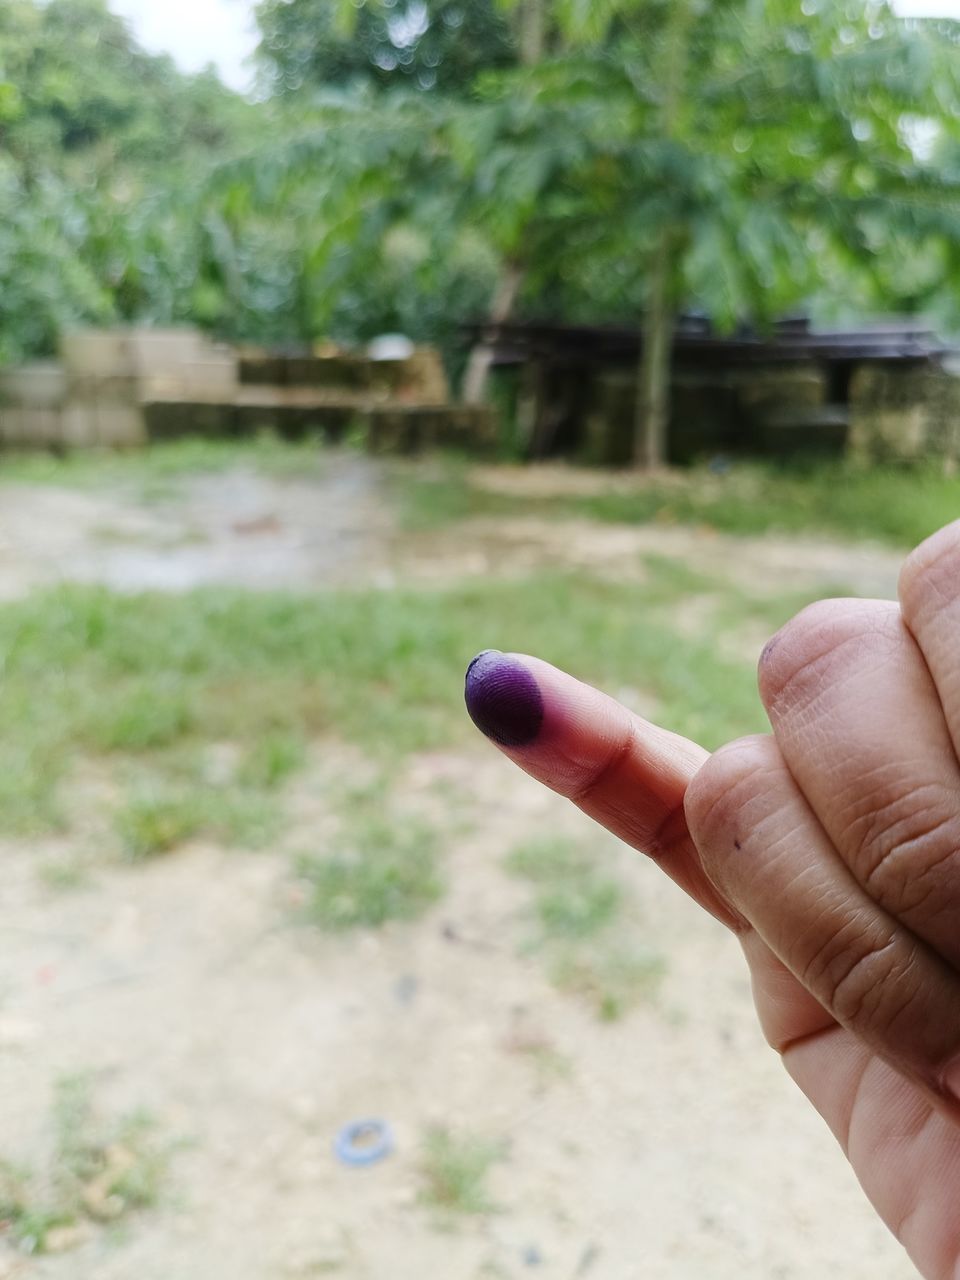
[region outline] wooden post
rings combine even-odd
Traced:
[[[670,401],[670,374],[673,339],[676,323],[674,289],[675,260],[678,244],[676,230],[672,225],[665,225],[661,232],[650,268],[650,281],[637,386],[634,457],[638,465],[653,469],[665,463]],[[661,114],[661,132],[668,141],[679,137],[682,122],[681,117],[688,68],[691,32],[694,14],[693,0],[671,0],[666,29],[666,46]]]

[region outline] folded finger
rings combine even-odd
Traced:
[[[955,924],[960,915],[960,773],[938,694],[920,650],[894,602],[851,600],[822,601],[799,614],[769,644],[760,665],[760,688],[783,758],[831,842],[869,895],[960,970],[960,935]]]
[[[956,753],[960,758],[960,520],[938,532],[918,547],[905,563],[900,579],[899,592],[904,620],[918,643],[935,684]]]
[[[834,1019],[932,1095],[960,1097],[956,1065],[960,1057],[960,976],[938,955],[871,898],[839,856],[790,773],[773,737],[745,739],[716,753],[687,790],[686,808],[690,831],[702,853],[705,869],[730,907],[749,920],[759,937]]]

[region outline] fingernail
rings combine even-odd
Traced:
[[[466,670],[465,697],[467,709],[474,723],[483,733],[501,746],[516,747],[528,745],[536,739],[543,721],[543,702],[539,687],[532,673],[518,661],[497,650],[486,650],[477,655]]]

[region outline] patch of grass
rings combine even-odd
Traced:
[[[269,841],[279,828],[280,816],[275,801],[260,792],[235,786],[186,785],[159,781],[136,785],[114,811],[114,826],[125,854],[131,861],[140,861],[172,850],[191,838],[202,835],[239,847],[257,848]]]
[[[87,887],[91,881],[91,871],[87,860],[75,854],[46,860],[38,867],[38,875],[41,882],[50,890],[59,893],[68,893]]]
[[[492,1167],[506,1157],[503,1143],[474,1135],[456,1134],[443,1127],[434,1127],[425,1134],[420,1163],[420,1173],[422,1182],[421,1203],[447,1213],[479,1215],[492,1213],[497,1208],[486,1186]]]
[[[273,433],[263,432],[247,439],[221,440],[196,436],[168,442],[159,442],[137,450],[84,449],[64,454],[33,452],[19,454],[6,452],[0,458],[0,482],[41,485],[57,485],[86,489],[133,486],[149,496],[163,496],[175,481],[198,474],[218,472],[238,466],[246,466],[279,478],[301,478],[306,474],[318,474],[324,464],[323,451],[318,440],[310,438],[295,442],[284,441]]]
[[[200,796],[194,791],[150,787],[133,792],[114,812],[114,825],[125,853],[130,860],[138,861],[172,850],[202,830],[204,823],[203,803]]]
[[[270,801],[304,761],[305,743],[322,736],[358,745],[380,768],[395,769],[410,752],[444,749],[475,740],[462,703],[463,671],[471,655],[487,645],[534,652],[612,691],[640,680],[662,712],[662,722],[713,749],[725,739],[765,728],[751,664],[724,655],[712,634],[681,634],[673,604],[706,587],[697,577],[675,577],[673,565],[653,563],[645,583],[616,584],[577,574],[544,573],[519,581],[474,581],[447,589],[343,591],[306,595],[211,588],[184,595],[122,595],[91,587],[65,587],[0,606],[0,720],[6,729],[0,748],[0,830],[32,834],[62,825],[59,784],[80,756],[102,756],[113,771],[133,764],[166,791],[171,759],[191,764],[197,752],[216,744],[234,744],[240,756],[234,789]],[[202,821],[191,816],[197,802],[175,798],[159,806],[176,812],[159,823],[186,831]],[[152,825],[161,816],[138,802],[132,825]],[[178,837],[161,833],[133,845],[161,846]],[[196,779],[178,775],[176,789],[196,789]],[[237,809],[232,796],[220,795],[220,807]]]
[[[544,837],[519,846],[508,855],[505,866],[513,873],[531,881],[539,888],[535,900],[535,908],[544,940],[583,940],[601,932],[615,921],[622,906],[622,890],[617,883],[597,870],[596,866],[574,842],[558,837]]]
[[[257,737],[248,749],[238,771],[238,781],[245,786],[270,791],[276,790],[303,766],[306,756],[306,746],[302,736],[292,733],[274,730]]]
[[[623,886],[597,867],[603,853],[597,850],[589,854],[572,839],[547,835],[521,844],[508,853],[505,868],[535,885],[533,912],[539,926],[534,948],[542,952],[552,980],[557,987],[586,1001],[603,1021],[615,1021],[640,1000],[653,994],[666,967],[661,956],[643,951],[628,937],[620,919],[627,900]]]
[[[188,736],[195,725],[195,711],[184,684],[169,675],[160,674],[155,676],[142,676],[123,682],[110,699],[92,699],[87,722],[82,731],[86,739],[96,750],[108,752],[118,751],[139,752],[165,747]]]
[[[638,474],[635,484],[624,485],[620,474],[608,493],[512,497],[472,485],[469,468],[457,462],[435,463],[433,471],[401,472],[397,483],[406,525],[414,529],[436,529],[453,521],[481,515],[584,516],[607,522],[700,524],[733,534],[789,533],[828,534],[855,539],[872,538],[908,549],[960,514],[960,478],[944,475],[941,465],[864,467],[845,461],[783,464],[753,462],[735,463],[722,473],[705,467],[678,469],[652,479]]]
[[[621,907],[622,894],[619,886],[614,882],[591,875],[579,884],[561,885],[544,891],[538,896],[537,907],[540,922],[546,936],[552,938],[582,939],[590,937],[603,930],[614,921]]]
[[[390,820],[357,809],[354,816],[344,822],[338,838],[338,853],[322,855],[301,855],[296,864],[297,875],[307,888],[306,917],[325,929],[340,930],[358,926],[377,927],[391,920],[415,920],[441,896],[442,882],[438,867],[437,834],[419,821],[396,817]]]
[[[145,1111],[133,1112],[114,1121],[106,1120],[94,1105],[91,1076],[82,1074],[62,1078],[56,1085],[52,1119],[53,1153],[51,1168],[43,1174],[0,1161],[0,1235],[6,1230],[24,1253],[43,1253],[57,1231],[63,1241],[79,1244],[95,1225],[115,1223],[131,1212],[155,1206],[167,1177],[173,1148],[159,1139],[155,1120]]]
[[[551,885],[557,881],[577,878],[589,867],[583,850],[576,842],[565,837],[549,835],[532,839],[516,847],[509,852],[505,860],[506,869],[515,875],[540,885]]]
[[[0,742],[0,830],[13,835],[32,836],[62,829],[67,825],[59,797],[59,787],[68,769],[67,753],[60,744],[47,741],[34,722],[26,718],[18,724],[14,722],[11,736]],[[5,700],[0,692],[0,705]]]
[[[620,941],[599,947],[568,949],[554,954],[551,964],[551,977],[557,987],[588,1002],[601,1021],[617,1021],[638,1003],[654,996],[666,971],[666,963],[662,956],[653,952],[645,952]]]
[[[597,519],[630,523],[662,522],[699,523],[734,534],[791,533],[824,533],[856,539],[872,538],[908,549],[960,514],[960,478],[945,476],[941,467],[866,468],[843,462],[826,462],[815,465],[793,467],[742,463],[719,475],[703,468],[677,474],[662,488],[655,483],[628,494],[613,494],[577,499],[576,510]]]
[[[473,517],[522,514],[525,507],[515,498],[476,487],[470,483],[470,468],[467,460],[448,456],[441,456],[432,460],[430,464],[413,467],[395,464],[388,473],[390,485],[400,517],[401,527],[410,532],[431,532],[457,521]]]

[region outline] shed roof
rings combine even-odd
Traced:
[[[957,350],[944,343],[924,324],[901,319],[854,330],[815,330],[805,318],[776,322],[766,334],[743,328],[729,335],[716,334],[707,320],[696,316],[683,316],[674,336],[674,360],[680,364],[756,365],[815,360],[821,362],[902,362],[938,364]],[[496,364],[520,364],[531,358],[555,359],[577,364],[617,364],[635,360],[643,340],[640,327],[621,325],[586,325],[533,321],[492,324],[479,322],[463,326],[473,340],[485,340],[493,349]]]

